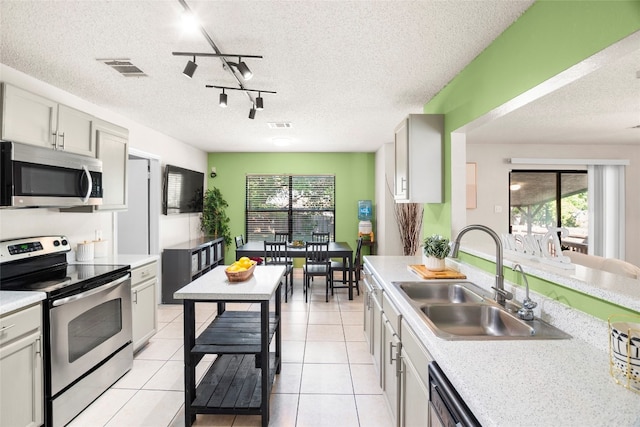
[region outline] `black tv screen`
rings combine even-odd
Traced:
[[[204,173],[178,167],[171,165],[166,165],[164,179],[163,204],[163,212],[165,215],[202,212],[203,208]]]

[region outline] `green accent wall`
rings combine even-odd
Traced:
[[[245,235],[245,178],[247,174],[291,174],[306,175],[323,174],[336,175],[336,215],[335,232],[336,240],[348,242],[354,249],[358,235],[358,200],[371,200],[375,203],[375,153],[223,153],[208,153],[208,170],[215,166],[218,176],[213,179],[209,177],[207,181],[207,188],[218,187],[229,205],[227,213],[231,221],[230,226],[232,236]],[[235,260],[235,246],[233,242],[226,252],[225,261],[228,265]]]
[[[424,107],[424,113],[445,114],[445,142],[444,159],[445,203],[425,205],[424,224],[424,236],[435,233],[451,236],[451,132],[479,117],[640,29],[640,1],[599,0],[595,1],[561,1],[539,0],[533,5],[433,98]]]
[[[588,295],[567,287],[527,274],[528,281],[530,289],[570,307],[580,310],[605,321],[613,314],[640,315],[640,313],[610,302],[601,300],[595,297]],[[466,253],[461,252],[459,259],[467,264],[477,267],[495,274],[495,263],[491,262],[479,257]],[[514,271],[510,268],[504,266],[503,271],[504,279],[524,287],[524,282],[520,273]]]
[[[595,1],[571,0],[567,1],[539,0],[533,5],[433,98],[424,107],[424,113],[445,114],[445,127],[444,174],[445,189],[444,204],[425,204],[424,225],[424,236],[434,233],[451,236],[451,175],[463,171],[451,171],[451,132],[481,116],[521,94],[622,39],[640,30],[640,1],[599,0]],[[528,275],[533,289],[568,305],[603,319],[614,313],[627,311],[620,307],[555,284]],[[495,272],[495,264],[463,253],[462,260],[490,272]],[[505,270],[505,274],[509,279],[510,273]]]

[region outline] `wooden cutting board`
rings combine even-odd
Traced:
[[[429,270],[423,265],[409,265],[409,269],[412,270],[424,279],[466,279],[465,275],[459,272],[452,269],[448,268],[442,271],[433,271]]]

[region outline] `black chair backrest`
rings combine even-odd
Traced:
[[[289,234],[286,232],[275,232],[274,235],[274,241],[279,242],[288,242],[289,240]]]
[[[244,239],[242,235],[238,235],[240,236],[236,236],[235,239],[236,248],[237,248],[244,245]]]
[[[330,233],[326,232],[312,232],[312,242],[329,242],[330,240]]]
[[[265,265],[287,265],[289,262],[288,251],[286,242],[266,241],[264,243],[264,257]]]
[[[328,250],[329,242],[306,242],[305,251],[306,264],[330,264],[330,259],[328,255]]]
[[[354,264],[357,268],[358,267],[361,265],[361,253],[363,237],[359,237],[357,242],[357,246],[355,254],[355,260]]]

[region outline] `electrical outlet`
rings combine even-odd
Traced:
[[[497,214],[502,213],[502,206],[500,205],[494,205],[494,214],[495,212]]]

